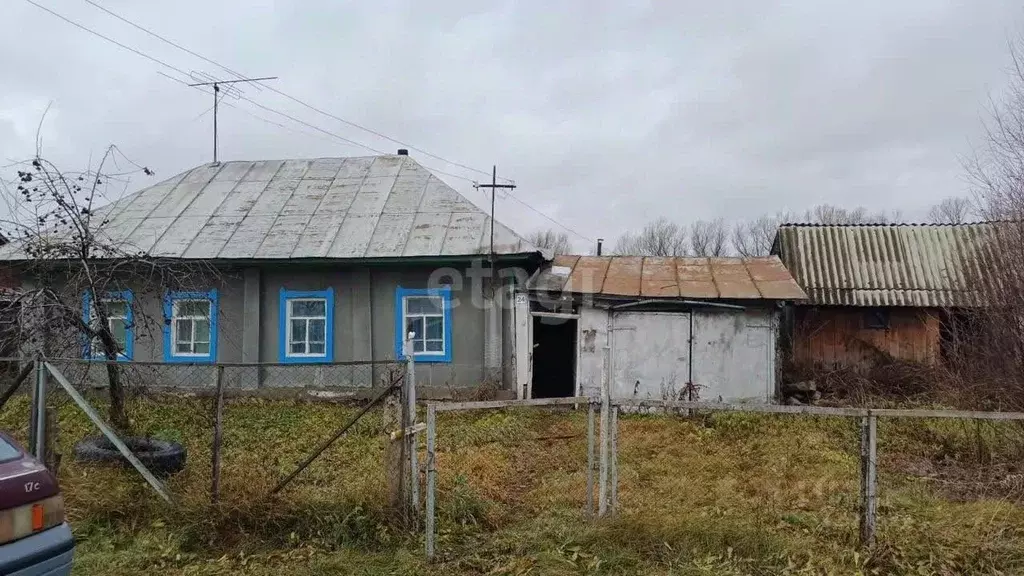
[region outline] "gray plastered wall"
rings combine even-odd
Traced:
[[[219,296],[217,361],[230,363],[257,362],[268,365],[258,367],[229,367],[223,372],[229,389],[313,387],[318,388],[365,388],[382,383],[392,369],[405,370],[395,363],[396,288],[428,288],[433,280],[452,281],[451,363],[417,363],[416,370],[417,386],[422,390],[421,397],[455,395],[458,389],[479,387],[485,377],[486,305],[511,306],[511,289],[499,290],[492,303],[483,295],[486,280],[471,281],[465,265],[453,268],[431,265],[349,265],[281,263],[283,264],[227,268],[208,286],[195,284],[196,291],[217,287]],[[280,361],[279,347],[280,290],[334,290],[333,365],[303,364],[271,366]],[[162,293],[159,289],[142,292],[128,284],[134,295],[133,308],[151,321],[136,329],[133,360],[140,362],[163,362]],[[183,387],[209,387],[214,383],[213,367],[170,364],[153,367],[135,367],[139,383]],[[494,355],[503,388],[511,387],[514,330],[508,310],[497,313],[499,335],[491,340],[499,347]],[[103,382],[102,365],[87,368],[89,379]],[[72,358],[80,357],[80,347],[74,347],[59,355]],[[511,286],[513,280],[506,278],[502,285]],[[442,268],[453,274],[437,275]]]

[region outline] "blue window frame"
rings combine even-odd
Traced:
[[[101,297],[106,306],[109,328],[115,340],[119,344],[121,349],[117,357],[117,361],[129,361],[133,359],[134,351],[134,321],[132,307],[133,295],[131,290],[105,292]],[[83,354],[84,358],[101,359],[105,358],[102,346],[98,339],[83,338]],[[92,327],[96,321],[92,294],[86,292],[83,296],[83,321]]]
[[[163,332],[163,354],[165,362],[176,363],[206,363],[215,362],[217,357],[218,323],[218,290],[212,289],[208,291],[172,291],[165,294],[163,304],[164,325]]]
[[[280,292],[279,317],[279,361],[283,363],[333,363],[334,350],[334,294],[332,288],[318,291],[295,291],[282,288]]]
[[[395,358],[404,359],[404,339],[408,333],[415,333],[412,339],[415,361],[422,362],[451,363],[452,351],[451,287],[423,289],[409,289],[399,286],[396,290],[395,317]]]

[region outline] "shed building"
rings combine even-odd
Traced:
[[[865,368],[895,359],[933,365],[941,360],[944,320],[950,312],[977,304],[969,285],[982,277],[976,257],[993,230],[990,222],[954,225],[910,224],[872,225],[825,225],[791,224],[780,226],[771,251],[780,257],[809,297],[795,304],[785,330],[793,362],[800,366]]]
[[[606,380],[613,397],[623,399],[679,399],[770,402],[776,394],[776,341],[781,304],[805,296],[778,258],[699,258],[600,256],[557,256],[551,265],[542,269],[530,280],[528,293],[517,295],[516,321],[519,394],[525,397],[571,396],[577,394],[598,398]]]

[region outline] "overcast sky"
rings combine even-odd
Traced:
[[[577,250],[589,248],[588,238],[613,238],[660,215],[683,221],[721,216],[732,221],[782,209],[800,210],[820,202],[900,211],[913,220],[944,196],[967,194],[960,159],[980,137],[987,101],[1005,89],[1009,38],[1022,29],[1024,9],[1018,0],[708,1],[606,2],[496,2],[182,1],[162,3],[94,0],[106,8],[237,71],[256,76],[277,75],[276,88],[324,110],[437,155],[488,171],[493,163],[519,186],[514,195],[574,230]],[[156,179],[134,178],[130,191],[211,160],[211,98],[158,74],[181,75],[70,25],[23,0],[0,0],[6,25],[0,39],[0,160],[22,159],[34,154],[36,129],[44,108],[53,102],[42,131],[44,154],[67,168],[83,167],[113,142],[132,159],[157,171]],[[240,100],[226,99],[220,118],[222,159],[269,159],[373,154]],[[227,78],[226,71],[158,41],[80,0],[34,0],[67,17],[178,68]],[[246,97],[348,139],[391,153],[398,145],[319,114],[268,91],[247,88]],[[553,225],[513,201],[501,199],[496,217],[522,233]],[[475,180],[486,177],[414,152],[413,156],[427,166]],[[479,205],[486,198],[464,180],[439,175]],[[289,127],[285,129],[247,115],[241,109]]]

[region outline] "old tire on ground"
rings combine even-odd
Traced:
[[[173,442],[143,437],[128,437],[121,439],[135,455],[141,463],[147,467],[152,473],[165,476],[181,471],[185,466],[187,455],[185,448],[180,444]],[[74,450],[76,460],[82,462],[103,462],[118,463],[130,467],[130,463],[105,436],[86,438],[75,445]]]

